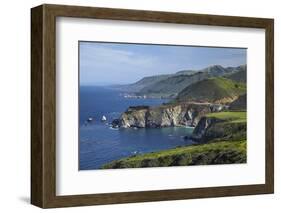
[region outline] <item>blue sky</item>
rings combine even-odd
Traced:
[[[183,70],[190,69],[198,70],[209,66],[218,64],[225,67],[230,66],[237,66],[242,64],[246,64],[246,49],[230,48],[194,47],[190,46],[150,45],[136,44],[89,42],[79,42],[80,54],[80,85],[99,85],[122,84],[132,83],[146,76],[161,74],[168,74]]]

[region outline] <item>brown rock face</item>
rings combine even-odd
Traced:
[[[187,104],[175,104],[163,105],[156,107],[146,107],[130,108],[119,117],[118,121],[119,127],[128,128],[132,127],[143,128],[154,128],[174,126],[195,126],[198,122],[201,117],[205,114],[211,112],[210,104],[203,104],[189,103]]]

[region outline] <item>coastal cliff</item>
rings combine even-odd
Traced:
[[[221,112],[219,113],[213,113],[207,114],[201,118],[194,130],[191,138],[198,142],[204,143],[208,143],[211,141],[218,141],[225,140],[229,141],[238,140],[246,140],[246,131],[247,127],[246,118],[246,112]]]
[[[136,107],[130,107],[117,119],[112,122],[113,127],[130,128],[134,127],[137,128],[155,128],[177,126],[196,126],[202,116],[210,112],[223,110],[224,106],[220,105],[215,105],[200,103],[183,103],[179,104],[168,104],[155,107],[140,106]]]
[[[196,118],[200,117],[199,121],[195,128],[191,137],[192,140],[197,141],[197,144],[179,147],[172,149],[132,156],[113,161],[102,166],[101,168],[104,169],[132,168],[151,167],[183,166],[192,165],[205,165],[222,164],[245,163],[247,162],[247,156],[246,149],[247,151],[246,134],[246,112],[240,111],[241,112],[226,111],[220,112],[207,113]],[[143,109],[144,111],[149,109]]]
[[[106,163],[100,168],[107,169],[176,166],[199,165],[247,163],[247,113],[246,115],[247,102],[246,65],[225,68],[218,65],[214,65],[202,70],[195,71],[189,70],[185,70],[169,75],[154,76],[146,77],[133,84],[129,85],[130,88],[138,88],[130,91],[123,98],[169,98],[170,102],[166,104],[162,104],[158,106],[131,106],[116,119],[111,123],[113,128],[153,128],[191,126],[195,128],[176,128],[182,130],[180,137],[180,141],[184,142],[175,148],[147,153],[136,152],[129,156]]]

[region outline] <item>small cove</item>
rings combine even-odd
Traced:
[[[138,154],[140,154],[174,148],[180,146],[189,145],[193,143],[191,140],[184,140],[183,137],[192,133],[193,128],[185,127],[171,127],[152,129],[112,129],[109,124],[112,120],[119,117],[121,113],[125,111],[130,106],[146,105],[151,106],[159,105],[168,101],[164,99],[146,99],[124,98],[118,91],[103,87],[81,87],[79,96],[80,100],[79,111],[79,169],[82,170],[98,169],[103,165],[112,161]],[[89,117],[93,117],[93,122],[89,123],[84,123]],[[107,118],[106,122],[99,121],[103,115]]]

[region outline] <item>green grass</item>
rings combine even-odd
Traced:
[[[226,112],[210,113],[205,115],[206,118],[213,121],[211,123],[205,131],[203,135],[198,139],[201,143],[208,143],[212,141],[225,141],[225,140],[229,141],[246,140],[247,136],[247,121],[246,116],[247,118],[246,112],[236,112],[238,111],[232,112],[228,111]],[[193,134],[195,137],[195,139],[198,134],[202,134],[199,125],[199,129],[195,128]]]
[[[130,168],[151,167],[174,166],[199,165],[221,164],[236,163],[246,163],[246,140],[242,140],[240,141],[224,141],[205,144],[186,146],[162,151],[139,155],[133,156],[128,158],[124,158],[110,163],[103,166],[102,169],[117,168]]]
[[[192,75],[181,75],[175,74],[177,75],[172,75],[169,77],[149,86],[145,87],[141,90],[138,92],[141,94],[145,94],[150,96],[161,97],[161,96],[166,97],[172,96],[176,95],[186,87],[191,84],[199,81],[200,79],[208,77],[207,73],[201,73],[199,72]]]
[[[221,77],[216,77],[218,78],[211,78],[210,80],[214,81],[215,85],[216,84],[222,89],[226,90],[228,92],[232,92],[232,90],[244,91],[243,92],[246,90],[246,84],[242,83],[240,83],[233,81],[232,80]]]
[[[239,111],[241,112],[235,111],[236,112],[228,111],[227,112],[223,112],[211,113],[205,115],[206,117],[211,118],[215,118],[220,119],[231,122],[232,123],[239,123],[246,122],[247,120],[247,113],[244,111]]]
[[[168,155],[181,154],[186,153],[193,154],[199,152],[204,152],[209,151],[215,149],[225,149],[234,148],[243,149],[244,151],[245,145],[245,141],[241,142],[232,142],[224,141],[226,142],[215,143],[203,144],[199,145],[195,145],[184,147],[180,147],[173,149],[163,151],[155,152],[150,153],[142,155],[138,155],[133,157],[127,158],[127,161],[130,161],[141,160],[145,158],[156,158],[163,157]],[[237,145],[238,143],[238,147]]]
[[[227,112],[210,113],[205,116],[208,118],[214,118],[218,119],[207,129],[202,139],[204,144],[198,143],[200,144],[195,145],[180,147],[162,151],[133,156],[114,161],[103,166],[102,169],[117,168],[130,168],[176,166],[199,165],[224,164],[237,163],[246,163],[246,132],[247,127],[246,118],[246,112],[233,112],[229,111]]]
[[[246,93],[246,84],[242,83],[239,83],[222,77],[218,77],[216,78],[212,78],[206,79],[190,85],[180,92],[177,98],[178,101],[194,101],[203,102],[201,101],[210,102],[231,102],[236,98],[241,95]]]

